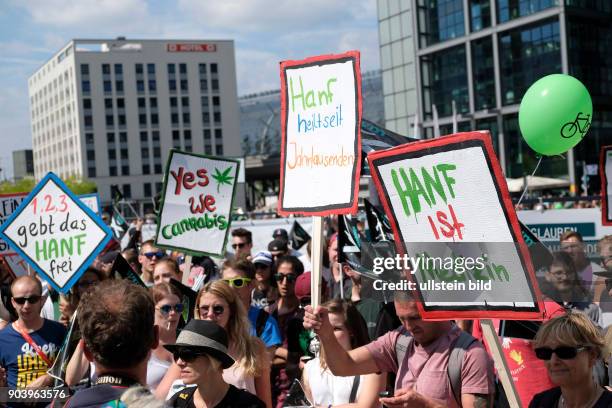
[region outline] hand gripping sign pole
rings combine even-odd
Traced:
[[[281,157],[281,174],[278,213],[282,215],[313,215],[311,290],[311,303],[316,307],[321,301],[321,277],[323,242],[323,216],[335,214],[353,214],[357,212],[358,193],[361,164],[361,83],[359,64],[359,51],[350,51],[343,54],[318,56],[299,61],[285,61],[280,63],[281,89],[281,126],[282,134]]]

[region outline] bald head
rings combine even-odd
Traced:
[[[14,298],[15,294],[15,287],[16,289],[19,285],[19,289],[25,286],[28,287],[33,286],[37,288],[37,295],[42,295],[42,284],[39,279],[35,277],[27,275],[19,277],[12,282],[11,287],[11,294]]]

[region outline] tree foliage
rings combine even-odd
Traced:
[[[36,185],[36,181],[31,176],[14,182],[6,181],[0,182],[0,194],[20,193],[23,192],[27,193],[32,191]],[[77,195],[93,193],[97,191],[97,187],[95,183],[89,180],[72,176],[68,178],[62,179],[73,193]]]

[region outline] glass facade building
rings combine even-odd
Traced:
[[[518,112],[522,96],[532,83],[547,74],[562,73],[574,76],[583,82],[590,91],[594,106],[593,122],[586,138],[564,157],[545,157],[537,175],[569,178],[575,185],[582,175],[582,164],[597,164],[600,146],[612,143],[612,11],[612,1],[600,0],[377,0],[386,126],[401,134],[416,134],[426,138],[434,136],[436,122],[442,135],[451,133],[456,120],[458,130],[490,130],[494,146],[507,177],[521,177],[532,172],[539,158],[522,139],[518,122]],[[404,103],[405,111],[398,113],[397,104],[388,103],[389,96],[411,87],[415,88],[410,103]],[[406,78],[414,78],[413,82],[404,81],[399,90],[394,79],[402,75]],[[393,43],[403,44],[394,48]],[[392,38],[392,32],[400,35]]]

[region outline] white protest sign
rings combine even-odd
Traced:
[[[359,67],[359,52],[353,51],[345,54],[315,57],[299,61],[286,61],[281,63],[281,124],[282,132],[280,193],[278,211],[282,215],[296,214],[319,215],[355,213],[357,209],[357,197],[361,158],[360,124],[361,120],[361,83]]]
[[[56,175],[48,173],[0,228],[0,236],[59,292],[66,293],[111,238],[112,233],[99,217],[78,199]]]
[[[411,278],[416,285],[405,287],[417,291],[422,300],[423,317],[438,318],[536,318],[539,314],[537,288],[527,249],[523,241],[517,219],[488,134],[484,132],[472,132],[403,145],[389,150],[371,153],[368,158],[376,186],[392,226],[399,254],[409,256],[413,269]]]
[[[93,194],[89,194],[79,195],[78,197],[83,203],[97,215],[101,215],[100,209],[99,198],[98,194],[96,193],[91,193]]]
[[[24,200],[28,193],[15,193],[13,194],[0,194],[0,224],[4,223],[20,204]],[[4,240],[0,239],[0,255],[14,253],[10,248],[8,244]]]
[[[8,266],[10,270],[15,277],[24,276],[28,274],[28,265],[26,261],[17,254],[7,254],[2,256],[2,257]]]
[[[223,257],[231,219],[232,205],[236,187],[239,165],[238,160],[201,155],[171,150],[166,168],[165,181],[157,225],[156,245],[163,248],[174,249],[190,254]]]
[[[603,146],[600,155],[600,172],[601,184],[602,206],[602,224],[608,226],[612,226],[612,145],[608,146]]]

